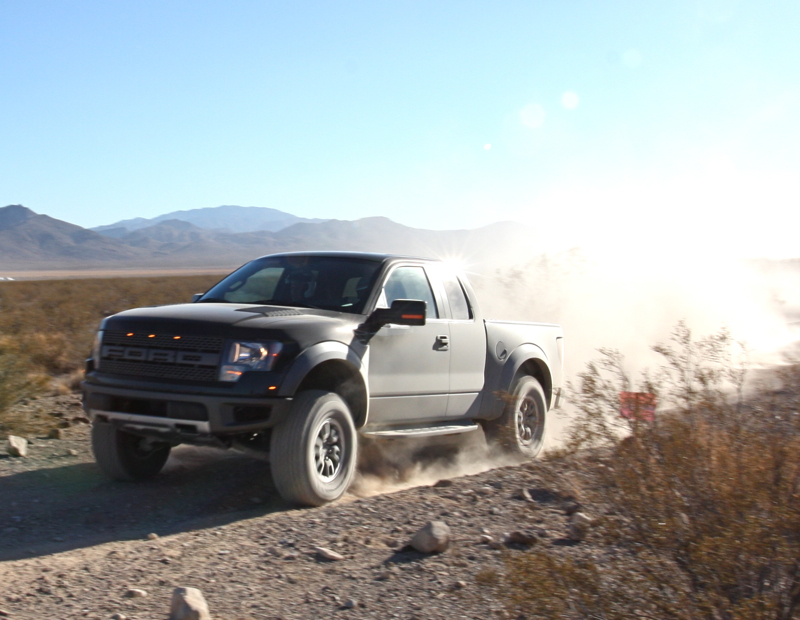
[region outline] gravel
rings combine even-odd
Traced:
[[[116,483],[103,478],[92,460],[88,425],[79,420],[62,429],[61,439],[31,436],[28,458],[0,456],[0,608],[11,618],[111,618],[115,613],[132,620],[166,618],[174,588],[188,587],[201,589],[214,619],[389,618],[506,618],[502,602],[480,586],[475,576],[483,570],[502,570],[506,554],[528,553],[530,549],[578,557],[596,554],[591,532],[581,544],[570,539],[570,518],[565,509],[575,504],[581,475],[558,462],[542,461],[493,469],[469,476],[447,476],[447,480],[364,497],[350,494],[334,504],[320,508],[298,509],[285,504],[273,488],[266,463],[234,453],[183,446],[175,449],[163,473],[145,484]],[[450,529],[450,544],[444,553],[422,554],[409,545],[414,533],[431,521],[443,521]],[[77,397],[70,395],[50,404],[76,413]]]

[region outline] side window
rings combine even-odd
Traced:
[[[473,318],[470,307],[462,287],[454,273],[442,273],[442,278],[451,311],[453,320],[468,320]]]
[[[427,307],[427,317],[432,318],[438,318],[439,314],[431,288],[423,268],[414,266],[408,266],[395,269],[385,283],[377,307],[390,307],[393,301],[400,299],[425,300]]]

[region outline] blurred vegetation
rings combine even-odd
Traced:
[[[129,308],[187,302],[194,293],[203,292],[220,279],[217,275],[170,277],[139,277],[108,279],[78,279],[0,282],[0,425],[4,411],[22,398],[33,395],[52,384],[52,378],[76,373],[81,370],[90,352],[96,328],[104,317]]]
[[[0,414],[13,404],[22,398],[40,391],[44,386],[45,382],[42,376],[32,371],[30,367],[20,357],[13,342],[0,342]]]
[[[653,374],[644,373],[637,387],[624,371],[624,361],[617,351],[607,350],[579,376],[572,400],[579,410],[570,437],[570,450],[556,457],[583,471],[588,481],[584,504],[591,507],[596,524],[589,538],[603,550],[591,555],[581,546],[507,554],[504,575],[481,575],[481,580],[497,588],[514,618],[601,618],[611,620],[634,618],[733,620],[789,620],[800,613],[800,365],[788,364],[777,372],[778,385],[744,398],[745,359],[742,349],[724,332],[695,341],[686,325],[679,324],[669,344],[654,347],[665,363]],[[636,388],[656,394],[661,404],[654,422],[620,419],[620,393]]]

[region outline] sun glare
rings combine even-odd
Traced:
[[[543,125],[545,118],[545,111],[541,105],[537,104],[529,104],[521,109],[520,116],[523,124],[528,127],[534,129],[541,127]]]
[[[569,110],[573,110],[577,108],[579,104],[579,97],[575,92],[571,91],[567,91],[563,93],[561,98],[561,102],[564,108]]]

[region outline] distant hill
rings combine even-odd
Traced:
[[[171,212],[151,219],[137,218],[122,221],[109,225],[91,228],[93,231],[117,238],[127,233],[151,226],[165,221],[176,220],[190,223],[199,228],[212,230],[221,229],[237,233],[263,231],[277,231],[297,223],[318,223],[326,220],[302,218],[276,209],[261,207],[247,207],[228,205]]]
[[[90,230],[34,212],[20,205],[11,205],[0,209],[0,268],[19,269],[59,268],[64,265],[74,267],[105,264],[109,261],[116,263],[139,260],[141,252]]]
[[[381,216],[352,221],[330,220],[315,223],[296,223],[278,231],[232,232],[222,229],[206,229],[178,219],[169,219],[132,231],[117,226],[111,237],[43,215],[39,215],[19,204],[0,208],[0,270],[104,268],[109,269],[161,268],[232,268],[260,255],[282,251],[331,250],[368,251],[460,260],[466,263],[507,264],[517,250],[530,249],[534,239],[533,231],[517,223],[503,222],[472,230],[435,231],[408,227]]]
[[[37,214],[22,205],[10,205],[0,210],[0,231],[9,229],[31,218],[36,217]]]
[[[500,263],[508,261],[511,255],[525,248],[530,248],[535,235],[529,228],[513,222],[503,222],[472,230],[435,231],[404,226],[384,217],[371,217],[353,221],[330,220],[314,224],[299,223],[276,232],[266,231],[244,233],[204,230],[175,219],[135,231],[118,239],[131,246],[170,256],[172,260],[199,265],[206,264],[212,256],[218,265],[244,262],[256,256],[277,252],[300,251],[364,251],[424,257],[457,259],[465,262]]]

